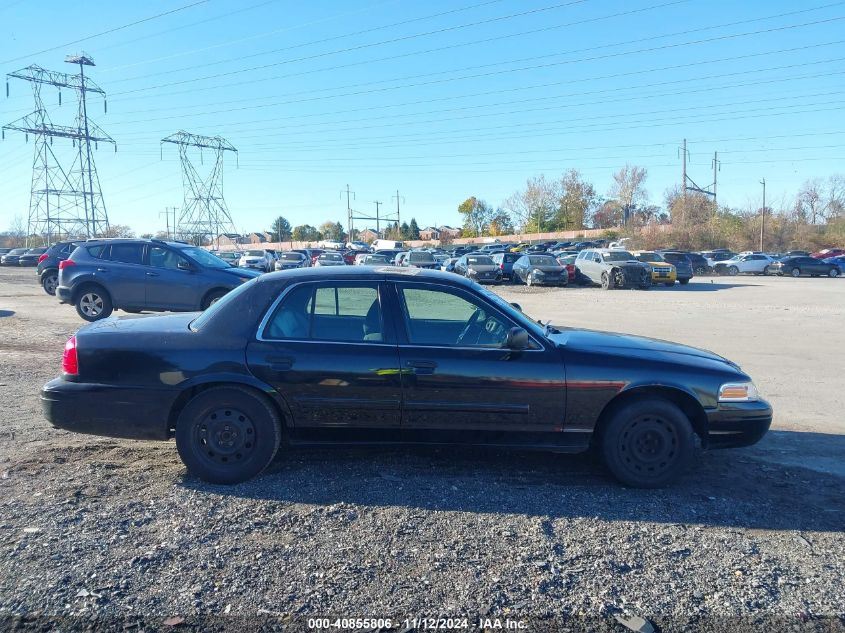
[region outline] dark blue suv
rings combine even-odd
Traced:
[[[202,248],[183,243],[154,240],[106,239],[85,241],[79,245],[66,260],[59,263],[59,274],[56,294],[62,303],[74,304],[82,319],[94,321],[108,317],[115,308],[129,312],[152,311],[202,311],[235,287],[261,274],[255,271],[235,268]]]

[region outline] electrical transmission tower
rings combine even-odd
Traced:
[[[381,207],[384,203],[380,201],[373,201],[376,207],[375,215],[371,215],[351,209],[348,201],[348,221],[350,236],[354,231],[354,220],[360,220],[375,221],[377,234],[381,237],[381,226],[383,222],[387,223],[388,229],[394,221],[397,226],[400,222],[399,193],[397,189],[397,207],[395,212],[385,212],[381,211]]]
[[[183,206],[175,228],[175,233],[178,238],[200,245],[208,239],[213,239],[218,247],[221,234],[235,234],[236,230],[223,196],[223,171],[224,155],[226,151],[234,152],[237,158],[237,149],[221,137],[207,137],[180,131],[161,140],[161,143],[169,143],[178,145],[181,162],[184,194]],[[215,155],[214,165],[206,177],[202,177],[195,167],[189,154],[190,148],[199,148],[202,163],[202,149],[212,149]]]
[[[79,75],[45,70],[36,64],[8,74],[6,91],[9,96],[8,78],[20,79],[32,83],[35,106],[33,113],[2,127],[2,135],[4,139],[6,130],[24,132],[27,142],[30,134],[34,136],[34,153],[29,214],[26,240],[40,234],[48,245],[63,238],[92,237],[105,234],[110,226],[91,150],[92,142],[96,150],[99,142],[110,143],[116,148],[116,142],[87,116],[87,93],[95,93],[103,96],[105,109],[105,91],[84,75],[84,66],[95,66],[90,56],[83,54],[66,56],[65,62],[79,65]],[[78,98],[77,115],[73,126],[53,124],[42,99],[41,90],[44,85],[56,86],[61,106],[61,87],[75,90]],[[71,139],[72,159],[53,145],[53,138]]]
[[[703,188],[698,186],[688,174],[687,167],[688,152],[686,139],[684,139],[682,147],[680,149],[683,158],[682,179],[683,209],[684,216],[686,213],[686,195],[688,191],[696,192],[713,198],[714,210],[712,217],[715,217],[717,210],[717,174],[720,169],[720,162],[718,158],[718,153],[714,151],[714,157],[712,161],[713,173],[713,182],[709,185]]]

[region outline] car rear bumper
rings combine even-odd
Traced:
[[[708,448],[728,448],[748,446],[757,443],[766,433],[769,429],[772,421],[773,412],[770,404],[763,400],[752,402],[722,403],[715,409],[707,410],[708,424]]]
[[[72,303],[72,289],[68,287],[62,286],[58,286],[56,289],[56,295],[61,303]]]
[[[177,393],[168,391],[118,387],[109,385],[71,382],[58,377],[44,385],[41,392],[42,411],[52,426],[74,432],[129,439],[166,440],[169,436],[168,416]]]

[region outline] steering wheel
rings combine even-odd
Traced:
[[[467,324],[457,339],[456,346],[465,343],[469,335],[475,327],[480,318],[483,313],[480,308],[476,308],[473,314],[468,321]]]

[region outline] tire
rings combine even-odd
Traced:
[[[699,266],[694,270],[695,274],[701,276],[706,275],[707,271],[705,267]]]
[[[530,271],[526,278],[526,284],[529,288],[530,287],[533,285],[533,279],[531,274]]]
[[[664,282],[664,285],[667,287],[674,287],[674,282]]]
[[[613,282],[611,277],[608,272],[603,272],[601,275],[601,286],[603,290],[611,290],[613,287]]]
[[[218,290],[213,290],[206,294],[202,302],[201,307],[203,311],[205,310],[218,300],[227,294],[228,291],[220,289],[216,289]]]
[[[766,276],[770,275],[771,273],[769,265],[765,266],[762,272],[763,275]]]
[[[281,423],[278,415],[271,403],[262,396],[246,388],[234,385],[215,387],[202,392],[189,401],[177,419],[175,439],[179,455],[189,472],[207,482],[218,484],[233,484],[245,481],[259,474],[270,464],[278,450],[281,438]]]
[[[686,285],[689,283],[690,279],[680,279],[682,280],[678,280],[681,285]]]
[[[613,475],[625,485],[640,488],[654,488],[664,486],[676,480],[688,466],[695,450],[694,433],[689,420],[677,406],[661,398],[650,398],[635,401],[622,407],[613,413],[602,435],[601,451],[604,462]]]
[[[796,267],[795,267],[791,269],[790,273],[792,277],[796,278],[800,277],[801,273],[800,269]]]
[[[113,311],[113,304],[111,299],[107,292],[99,285],[89,285],[81,288],[77,295],[75,303],[76,310],[79,316],[87,321],[92,322],[109,317]]]
[[[828,272],[829,277],[834,278],[838,277],[840,273],[838,268],[833,268]]]
[[[58,272],[48,272],[41,277],[41,285],[44,290],[48,295],[55,296],[58,283]]]
[[[734,276],[738,275],[739,271],[738,267],[733,265],[729,267],[727,271],[730,276]]]

